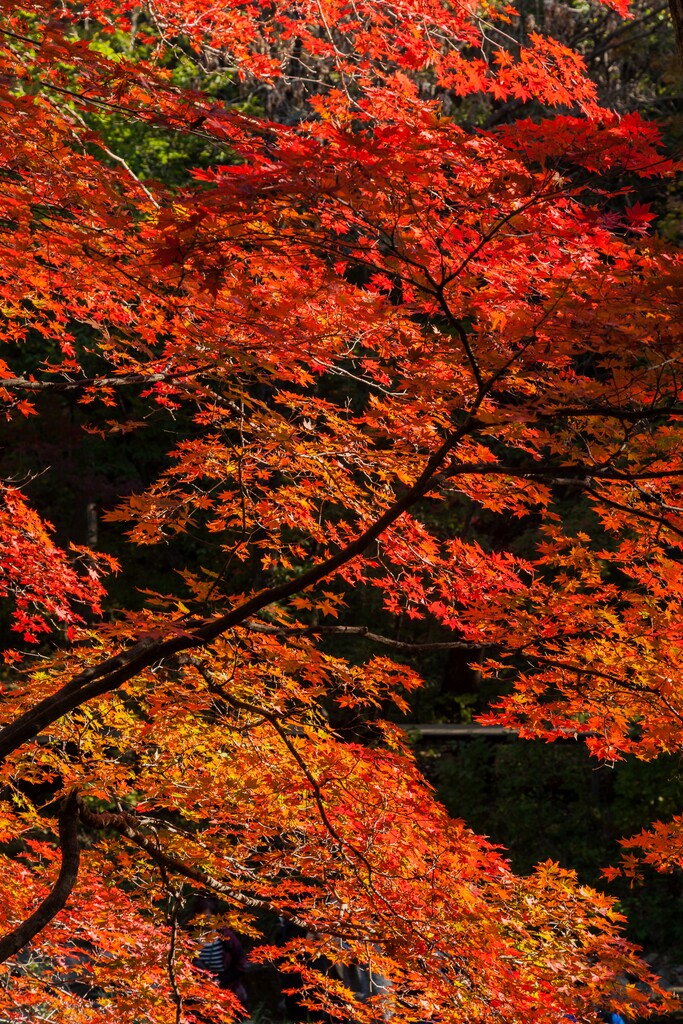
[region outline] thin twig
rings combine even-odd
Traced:
[[[277,906],[268,900],[250,896],[222,882],[213,875],[187,864],[163,851],[160,846],[139,831],[137,818],[128,812],[115,813],[109,812],[94,812],[79,800],[79,813],[81,821],[92,829],[116,831],[146,853],[150,859],[170,872],[180,875],[235,902],[251,909],[266,910],[275,913],[307,931],[311,930],[311,923],[284,908]],[[382,942],[384,937],[361,926],[355,926],[349,922],[342,928],[327,927],[316,923],[314,930],[319,933],[345,938],[358,938],[373,942]]]

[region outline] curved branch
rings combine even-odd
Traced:
[[[33,937],[46,927],[65,905],[76,883],[80,860],[80,851],[77,834],[78,816],[78,797],[75,789],[63,801],[59,816],[59,841],[61,853],[61,868],[57,879],[51,891],[32,915],[16,928],[0,939],[0,963],[4,962],[19,951],[30,942]]]
[[[316,566],[274,587],[258,592],[223,614],[203,619],[183,618],[169,624],[165,634],[159,629],[143,636],[128,649],[75,675],[57,691],[37,704],[0,730],[0,760],[42,732],[46,727],[87,701],[117,689],[147,667],[182,651],[206,646],[232,628],[243,624],[268,605],[284,600],[316,584],[361,554],[407,511],[429,492],[438,480],[469,475],[504,475],[578,486],[598,496],[605,503],[619,507],[594,490],[593,482],[622,481],[675,477],[681,470],[625,473],[598,466],[582,465],[546,466],[533,463],[514,467],[499,463],[447,464],[449,457],[461,439],[478,426],[476,414],[488,390],[495,384],[501,369],[480,392],[464,422],[447,437],[427,461],[421,474],[410,488],[352,542]],[[653,515],[624,507],[630,514],[652,519]]]
[[[201,647],[215,640],[229,629],[242,623],[270,604],[284,600],[316,584],[361,554],[408,510],[430,491],[437,475],[460,440],[470,432],[476,422],[476,414],[487,392],[482,389],[464,421],[457,429],[451,432],[427,461],[421,474],[410,488],[353,541],[323,562],[277,586],[258,592],[226,613],[204,619],[180,619],[170,624],[166,637],[158,630],[142,637],[129,648],[118,655],[79,673],[53,694],[41,701],[0,730],[0,761],[52,723],[87,701],[116,689],[137,675],[143,669],[183,650]],[[488,385],[496,383],[494,376]]]

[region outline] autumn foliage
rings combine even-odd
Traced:
[[[0,835],[5,976],[0,992],[1,1019],[167,1024],[236,1008],[192,968],[197,938],[182,923],[187,892],[209,889],[226,898],[233,926],[256,941],[254,957],[299,973],[311,1013],[369,1021],[556,1023],[566,1013],[589,1021],[599,1005],[640,1013],[658,999],[655,981],[622,936],[616,907],[552,863],[518,878],[499,851],[448,816],[421,779],[400,731],[385,720],[421,682],[403,656],[411,646],[343,617],[352,593],[362,588],[402,621],[434,619],[445,645],[462,645],[508,687],[493,717],[526,735],[554,738],[581,731],[598,756],[652,758],[681,747],[683,652],[680,259],[650,232],[651,210],[629,191],[641,179],[673,174],[654,126],[601,108],[579,58],[554,40],[533,34],[521,49],[508,32],[515,10],[498,3],[447,4],[441,0],[302,0],[288,4],[187,2],[58,4],[0,5],[2,403],[8,420],[40,414],[45,394],[77,395],[92,443],[131,430],[143,446],[147,416],[168,416],[170,445],[160,473],[104,513],[152,563],[159,548],[191,534],[203,555],[179,566],[175,593],[147,593],[142,611],[106,602],[106,572],[120,568],[98,551],[60,549],[13,479],[0,492],[0,590],[14,620],[2,695]],[[212,153],[179,186],[140,176],[114,148],[112,125],[139,131],[140,146],[160,133],[201,143]],[[531,559],[464,539],[438,513],[454,505],[481,508],[538,533]],[[261,108],[219,102],[173,78],[178,59],[230,71],[237,95],[261,95]],[[391,983],[384,995],[362,1005],[320,958],[368,965]],[[638,840],[651,860],[682,863],[683,831],[679,820]],[[465,113],[483,96],[520,114],[472,129]],[[307,936],[275,949],[267,926],[277,913],[298,923]],[[334,730],[334,708],[375,721],[371,736]],[[97,992],[96,1000],[62,990],[69,971]],[[145,412],[132,420],[120,412],[122,393],[134,393]],[[573,528],[568,512],[581,502],[593,527]],[[370,655],[338,653],[360,635]]]

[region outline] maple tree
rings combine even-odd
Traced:
[[[147,593],[143,610],[101,609],[112,559],[83,547],[62,551],[14,479],[2,485],[2,595],[11,602],[16,641],[7,652],[1,735],[2,1019],[178,1022],[238,1008],[193,969],[197,938],[181,924],[189,890],[210,890],[227,898],[230,923],[257,942],[254,954],[299,975],[310,1012],[357,1020],[556,1021],[568,1013],[590,1021],[598,1005],[645,1013],[663,995],[623,935],[616,905],[552,863],[517,877],[497,849],[448,816],[419,775],[399,730],[384,719],[421,681],[400,659],[414,646],[340,617],[354,587],[375,591],[387,611],[410,621],[431,617],[443,627],[442,648],[463,647],[511,686],[492,715],[526,735],[553,738],[582,731],[599,757],[649,757],[681,747],[681,577],[680,260],[649,231],[653,214],[623,182],[673,174],[654,126],[601,108],[579,56],[538,34],[521,50],[505,34],[514,9],[498,4],[448,5],[439,0],[209,4],[162,0],[150,6],[104,0],[96,5],[2,4],[2,386],[0,396],[8,419],[39,414],[42,394],[75,395],[92,439],[134,430],[144,446],[146,416],[181,420],[158,475],[105,513],[152,562],[159,547],[189,533],[200,538],[203,564],[188,556],[173,593]],[[535,524],[539,538],[533,560],[447,535],[435,513],[446,502],[473,503],[501,516]],[[142,178],[112,144],[122,125],[133,126],[141,147],[159,131],[198,141],[209,155],[181,183]],[[289,124],[178,84],[180,61],[225,68],[237,82],[297,97],[297,117]],[[528,104],[534,117],[475,131],[457,118],[457,103],[482,94]],[[382,995],[361,1004],[319,958],[368,965],[390,983]],[[378,715],[373,742],[340,736],[329,716],[333,707]],[[277,949],[259,940],[265,914],[297,922],[306,934]],[[637,840],[654,860],[683,833],[676,822]],[[361,636],[376,649],[367,661],[332,653],[327,643]],[[567,493],[590,508],[591,535],[564,522]],[[148,412],[130,419],[118,396],[138,393]],[[68,993],[61,980],[69,971],[86,980],[92,995]]]

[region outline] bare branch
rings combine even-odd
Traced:
[[[214,364],[207,364],[190,370],[161,372],[152,374],[138,373],[125,374],[106,377],[84,378],[73,380],[39,381],[23,377],[5,378],[0,378],[0,390],[6,390],[65,392],[84,390],[88,388],[110,388],[137,385],[150,385],[159,382],[187,378],[212,369]]]
[[[590,488],[594,482],[614,482],[632,484],[640,480],[672,479],[683,476],[683,468],[634,472],[614,469],[607,465],[591,463],[553,464],[538,462],[521,463],[514,465],[504,463],[483,462],[479,463],[455,463],[443,474],[447,478],[470,475],[487,476],[507,476],[511,478],[532,479],[541,479],[552,483]]]
[[[471,643],[463,641],[451,641],[424,643],[412,643],[399,641],[370,631],[366,626],[319,625],[313,626],[279,626],[253,621],[243,623],[240,627],[252,632],[286,637],[338,635],[357,636],[372,642],[406,653],[416,653],[428,651],[461,649],[474,651],[490,645]]]

